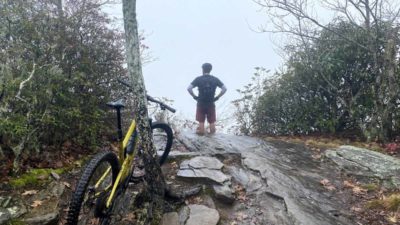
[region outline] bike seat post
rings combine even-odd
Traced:
[[[121,141],[123,137],[122,133],[122,129],[121,114],[121,108],[116,108],[117,114],[117,123],[118,131],[117,129],[118,137],[118,141]]]

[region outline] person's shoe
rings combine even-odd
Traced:
[[[196,134],[200,135],[204,135],[205,132],[204,128],[198,127],[196,130]]]
[[[214,134],[216,131],[216,129],[215,124],[211,124],[213,125],[210,125],[210,134]]]

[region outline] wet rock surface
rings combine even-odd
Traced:
[[[179,218],[179,217],[178,213],[174,212],[170,212],[172,213],[168,213],[164,214],[161,222],[161,225],[180,225]]]
[[[199,156],[202,154],[198,152],[188,152],[174,151],[170,151],[169,155],[168,156],[167,161],[172,161],[179,160],[187,158],[196,157],[194,156]],[[164,151],[158,151],[158,155],[161,156],[163,152]]]
[[[17,218],[26,213],[27,212],[27,208],[18,198],[9,196],[0,196],[0,224],[4,224],[11,219]]]
[[[9,221],[17,221],[23,224],[33,224],[48,225],[57,224],[59,220],[59,216],[61,196],[65,190],[64,184],[54,181],[42,187],[42,190],[33,190],[25,191],[25,193],[15,194],[11,196],[0,196],[0,224],[10,224]]]
[[[234,195],[233,197],[233,192],[230,186],[226,184],[224,185],[213,185],[214,195],[215,193],[215,198],[223,202],[224,203],[230,204],[234,202],[235,200]]]
[[[362,148],[351,146],[342,146],[337,149],[329,150],[325,153],[326,157],[331,160],[348,173],[359,177],[374,178],[384,181],[383,184],[388,187],[400,188],[400,160],[396,158],[377,152]]]
[[[175,198],[167,199],[166,206],[166,212],[163,217],[162,225],[199,225],[312,225],[346,225],[355,224],[341,199],[336,197],[334,193],[327,190],[320,184],[321,180],[327,178],[334,181],[339,172],[334,164],[313,160],[311,152],[302,146],[282,142],[270,143],[256,138],[218,134],[210,136],[198,136],[191,132],[181,132],[178,136],[173,148],[186,149],[177,155],[185,155],[170,160],[162,167],[167,183],[171,188],[166,192],[174,193]],[[118,214],[113,220],[113,224],[135,224],[127,219],[134,209],[126,205],[133,206],[135,197],[132,190],[128,189],[117,209]]]
[[[59,209],[61,197],[65,190],[65,185],[62,183],[54,181],[47,186],[47,189],[42,190],[32,197],[33,206],[36,203],[37,206],[33,207],[29,212],[24,215],[22,221],[28,224],[36,225],[37,224],[50,225],[57,224],[59,220]]]
[[[230,177],[221,172],[223,165],[218,159],[211,157],[202,156],[198,156],[189,160],[186,160],[181,163],[177,176],[183,178],[189,178],[194,179],[207,180],[215,182],[219,184],[223,184],[225,182],[230,180]]]
[[[324,188],[320,181],[328,178],[333,184],[342,182],[337,179],[341,169],[361,175],[369,175],[395,183],[399,173],[400,164],[397,160],[366,151],[346,146],[326,152],[327,160],[315,160],[310,150],[303,146],[279,141],[266,142],[256,138],[221,134],[198,136],[191,131],[178,133],[173,146],[173,156],[161,167],[167,184],[165,213],[161,225],[168,225],[323,225],[349,225],[356,224],[353,219],[344,199],[339,198],[335,193]],[[54,182],[33,196],[28,196],[27,204],[20,203],[16,198],[0,197],[0,224],[9,219],[18,217],[27,224],[56,224],[57,220],[63,217],[62,212],[66,209],[68,201],[61,195],[71,189],[63,184],[63,176],[59,179],[53,176]],[[135,224],[135,210],[144,182],[138,181],[129,185],[128,190],[120,196],[115,208],[112,224]],[[33,209],[30,205],[36,200],[42,203]],[[376,166],[371,166],[372,161],[376,161]]]
[[[189,205],[185,207],[187,207],[189,212],[187,216],[187,219],[184,224],[187,225],[216,225],[219,221],[220,217],[218,211],[215,209],[210,208],[203,205]]]
[[[344,203],[332,193],[324,189],[319,182],[323,179],[333,177],[336,170],[333,165],[313,160],[311,152],[301,146],[285,143],[268,143],[259,139],[249,137],[220,134],[209,136],[198,136],[190,132],[183,132],[178,137],[189,150],[200,153],[205,156],[218,158],[224,165],[221,171],[227,176],[231,178],[230,182],[234,192],[234,202],[227,204],[216,193],[214,197],[217,202],[216,207],[221,215],[221,220],[218,224],[229,225],[233,220],[237,224],[249,224],[326,225],[355,224],[348,215],[348,210],[342,208]],[[221,183],[220,188],[224,186]]]

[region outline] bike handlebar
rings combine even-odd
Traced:
[[[159,104],[161,109],[164,110],[166,109],[172,112],[173,113],[177,112],[175,111],[177,110],[167,105],[166,104],[155,99],[149,95],[146,95],[148,101],[153,102]],[[118,82],[124,85],[129,88],[130,91],[134,91],[133,90],[130,84],[129,84],[122,80],[118,79],[117,80]]]
[[[177,112],[176,111],[175,109],[167,105],[166,104],[155,99],[149,95],[147,95],[147,100],[155,103],[159,104],[161,109],[163,110],[166,109],[172,112],[173,113]]]

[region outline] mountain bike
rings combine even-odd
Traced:
[[[131,180],[135,164],[135,157],[141,152],[138,148],[138,140],[139,136],[136,126],[136,120],[133,119],[128,130],[123,138],[122,132],[121,115],[121,111],[124,106],[123,99],[113,102],[107,103],[107,105],[116,110],[117,116],[117,131],[119,146],[118,155],[111,151],[101,152],[95,155],[89,162],[83,171],[71,199],[67,216],[67,225],[81,225],[85,224],[96,225],[105,225],[110,224],[111,218],[111,214],[116,198],[126,190]],[[160,122],[151,123],[151,128],[154,133],[164,133],[164,140],[166,137],[166,144],[160,149],[156,149],[162,153],[158,160],[161,166],[167,158],[173,142],[173,133],[171,128],[168,124]],[[166,109],[174,113],[175,109],[147,95],[147,100],[158,104],[162,110]],[[125,85],[129,85],[120,81]]]

